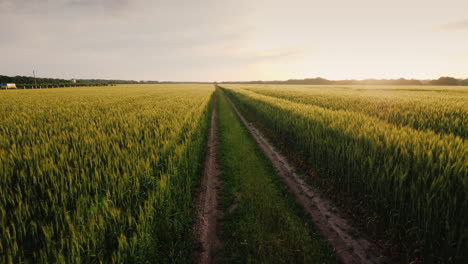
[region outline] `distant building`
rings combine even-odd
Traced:
[[[76,79],[72,79],[71,81],[72,83],[76,83]]]
[[[17,88],[15,83],[1,83],[0,86],[1,89],[15,89]]]

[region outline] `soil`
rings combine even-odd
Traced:
[[[216,254],[223,248],[223,244],[219,237],[219,231],[220,227],[219,220],[222,216],[222,211],[218,209],[218,190],[221,183],[218,177],[220,173],[217,162],[217,150],[219,142],[216,101],[214,96],[209,135],[208,140],[201,188],[197,202],[197,219],[195,225],[195,230],[201,247],[197,253],[197,263],[207,264],[216,262]]]
[[[280,152],[276,150],[273,146],[259,130],[251,123],[246,120],[231,101],[226,95],[227,99],[241,120],[253,136],[258,144],[272,163],[275,169],[289,187],[294,194],[298,202],[302,205],[324,237],[334,249],[336,254],[342,263],[348,264],[369,263],[392,263],[383,253],[383,249],[366,238],[361,231],[351,225],[337,207],[316,188],[307,184],[297,171]]]

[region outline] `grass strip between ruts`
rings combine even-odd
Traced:
[[[218,102],[220,137],[220,165],[224,184],[220,193],[221,205],[225,213],[222,223],[222,238],[225,244],[223,262],[234,263],[337,263],[336,258],[332,250],[318,232],[309,218],[295,200],[293,195],[279,177],[252,137],[240,121],[224,97],[221,91],[217,91],[219,98]]]

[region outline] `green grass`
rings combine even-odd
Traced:
[[[220,193],[222,206],[225,211],[222,227],[225,246],[224,262],[229,263],[335,263],[336,259],[331,249],[325,242],[302,209],[296,202],[293,195],[275,172],[270,163],[261,151],[252,137],[240,121],[222,94],[218,90],[219,98],[218,102],[220,137],[220,159],[222,171],[223,188]],[[234,204],[238,205],[230,213],[228,209]]]

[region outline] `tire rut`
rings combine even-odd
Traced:
[[[283,155],[279,153],[260,131],[251,123],[246,120],[228,96],[223,94],[226,98],[243,123],[247,128],[263,151],[272,163],[274,168],[293,192],[296,198],[310,216],[324,237],[334,249],[336,254],[342,263],[349,264],[381,264],[392,263],[388,258],[383,255],[383,250],[378,246],[367,239],[343,217],[338,208],[334,206],[332,202],[322,196],[320,191],[306,183],[302,177],[295,172],[295,168],[291,165]]]
[[[199,195],[197,201],[197,217],[195,225],[195,231],[201,248],[196,252],[197,258],[197,263],[205,264],[216,263],[216,254],[223,248],[223,244],[219,236],[219,220],[222,216],[222,211],[218,209],[218,189],[221,183],[218,177],[220,173],[217,161],[218,146],[219,142],[217,108],[217,95],[214,95],[209,134],[208,140],[202,180]]]

